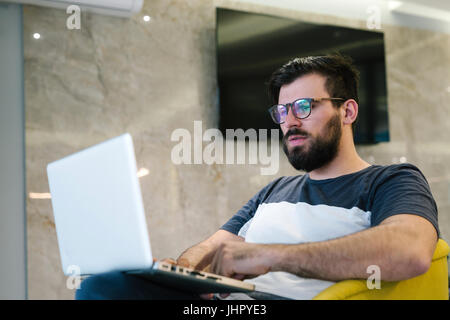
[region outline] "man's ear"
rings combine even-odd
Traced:
[[[353,99],[349,99],[347,100],[346,100],[342,108],[343,109],[342,116],[343,124],[346,124],[351,125],[354,121],[355,123],[358,113],[358,109],[359,107],[357,102]]]

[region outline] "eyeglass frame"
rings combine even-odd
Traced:
[[[284,104],[278,104],[274,105],[268,109],[269,114],[270,114],[273,121],[277,124],[282,124],[287,120],[285,119],[283,122],[276,122],[273,118],[272,114],[272,110],[276,107],[281,106],[285,107],[287,112],[286,114],[286,119],[289,114],[289,109],[293,110],[292,107],[293,104],[300,100],[306,100],[308,101],[310,106],[308,115],[304,117],[299,117],[297,116],[295,111],[292,111],[293,115],[298,119],[304,119],[308,118],[311,114],[313,106],[312,102],[320,102],[324,100],[333,101],[345,101],[345,99],[343,98],[326,97],[324,98],[301,98],[297,99],[290,103]]]

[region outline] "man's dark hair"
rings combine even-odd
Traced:
[[[285,64],[272,74],[268,82],[268,93],[272,104],[277,104],[279,98],[280,88],[284,85],[291,83],[301,76],[315,73],[326,77],[325,88],[331,97],[347,99],[353,99],[359,104],[358,94],[359,72],[352,64],[352,58],[338,54],[331,54],[333,55],[303,57],[294,59]],[[337,107],[341,105],[343,101],[332,101],[333,105]],[[355,121],[352,125],[353,130]]]

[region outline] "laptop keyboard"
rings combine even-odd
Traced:
[[[180,273],[196,277],[198,276],[217,281],[219,278],[211,274],[206,273],[190,268],[182,267],[168,263],[164,262],[165,263],[161,263],[161,265],[164,269],[169,270],[173,272]]]

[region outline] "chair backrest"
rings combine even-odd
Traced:
[[[431,266],[427,272],[419,276],[409,279],[396,282],[391,282],[381,281],[381,289],[368,289],[366,280],[346,280],[338,282],[317,295],[314,299],[317,300],[367,300],[371,299],[380,300],[413,300],[417,299],[424,300],[449,300],[448,269],[447,257],[449,253],[449,246],[443,239],[439,239],[432,260]]]

